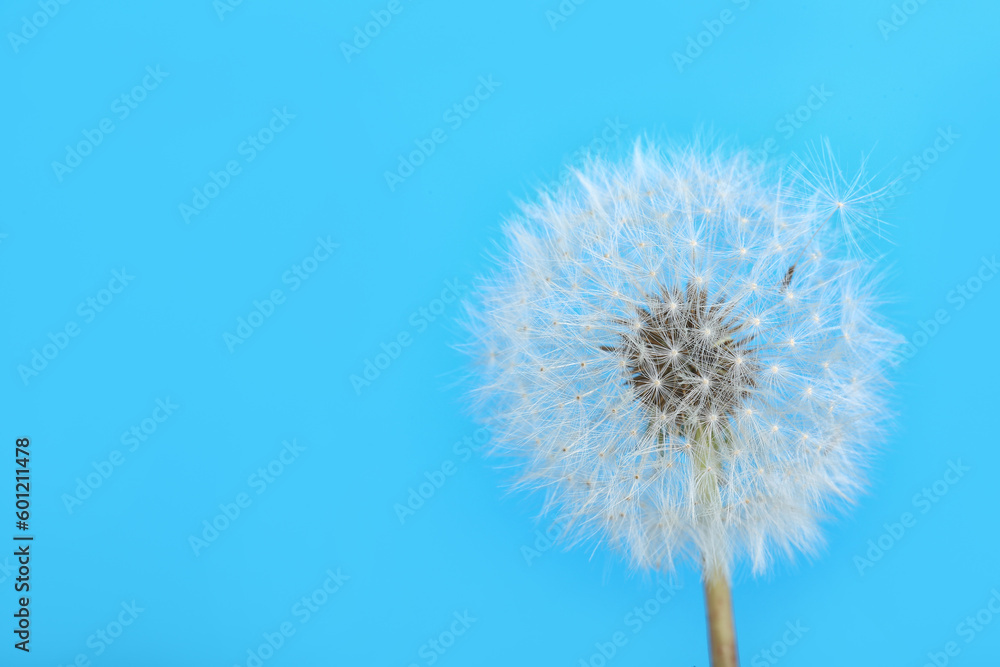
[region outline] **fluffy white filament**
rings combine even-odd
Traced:
[[[505,227],[506,242],[498,270],[479,284],[476,304],[469,309],[470,351],[478,362],[476,398],[498,451],[520,464],[523,485],[544,490],[547,510],[578,539],[598,537],[621,549],[635,566],[669,570],[683,557],[728,570],[737,558],[748,556],[756,572],[766,568],[774,551],[811,551],[822,538],[817,524],[833,501],[852,501],[862,485],[864,462],[884,423],[885,370],[897,339],[877,318],[877,285],[870,261],[850,257],[846,202],[828,197],[830,183],[811,186],[793,174],[770,176],[742,155],[697,148],[664,151],[639,145],[626,164],[592,161],[569,184],[543,194]],[[645,349],[639,362],[651,374],[644,386],[632,384],[623,342],[640,340],[644,308],[657,301],[669,311],[673,296],[700,292],[720,316],[697,322],[697,331],[686,331],[688,349]],[[729,370],[721,376],[699,367],[693,349],[707,350]],[[667,384],[684,387],[683,396],[656,400]]]

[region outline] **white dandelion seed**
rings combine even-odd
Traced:
[[[830,186],[804,191],[802,178],[770,178],[745,155],[706,151],[698,146],[664,152],[637,144],[631,160],[623,165],[593,160],[563,188],[543,194],[505,227],[507,246],[498,269],[479,283],[476,304],[469,308],[470,351],[478,362],[476,401],[492,431],[497,451],[520,461],[524,486],[545,490],[545,507],[577,540],[596,537],[621,551],[635,567],[668,570],[687,557],[702,567],[708,604],[714,665],[735,664],[735,643],[728,581],[735,561],[746,558],[759,574],[778,552],[812,551],[821,541],[819,522],[831,505],[854,499],[862,485],[864,460],[884,427],[886,373],[897,336],[881,324],[872,262],[850,255],[866,213],[844,211],[862,200],[859,178],[849,182],[851,201],[830,203]]]

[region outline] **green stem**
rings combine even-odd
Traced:
[[[723,564],[710,561],[706,558],[703,564],[703,577],[712,667],[738,667],[738,659],[731,591],[727,573]],[[695,431],[692,454],[696,475],[696,490],[703,512],[705,521],[712,523],[721,522],[722,500],[719,484],[720,463],[718,448],[711,432],[699,428]]]
[[[706,612],[709,630],[709,641],[712,667],[738,667],[738,659],[732,600],[729,582],[725,573],[715,568],[703,573],[706,604]]]

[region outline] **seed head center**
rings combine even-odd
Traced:
[[[654,419],[670,431],[677,432],[727,419],[734,415],[756,386],[757,366],[752,342],[755,337],[731,317],[731,306],[724,303],[711,303],[704,286],[691,284],[684,289],[662,288],[659,293],[649,296],[630,321],[618,320],[625,330],[618,345],[601,348],[620,355],[626,371],[626,382],[633,388],[636,399],[648,408],[651,424]]]

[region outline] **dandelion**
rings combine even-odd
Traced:
[[[469,350],[477,363],[475,402],[493,433],[496,450],[519,463],[522,486],[544,491],[545,508],[576,542],[593,538],[621,551],[633,567],[668,571],[687,558],[700,567],[704,583],[713,666],[727,667],[737,662],[730,585],[734,565],[745,559],[757,574],[767,569],[775,553],[813,552],[822,540],[818,523],[831,509],[852,501],[862,487],[865,459],[884,429],[886,373],[897,338],[877,315],[879,282],[870,261],[851,252],[861,231],[852,221],[872,219],[853,205],[868,201],[859,190],[859,180],[847,181],[845,201],[830,200],[837,184],[811,184],[805,170],[773,177],[742,153],[692,147],[665,151],[639,143],[626,163],[591,160],[568,184],[542,194],[505,227],[506,244],[494,273],[478,283],[476,303],[468,308]]]

